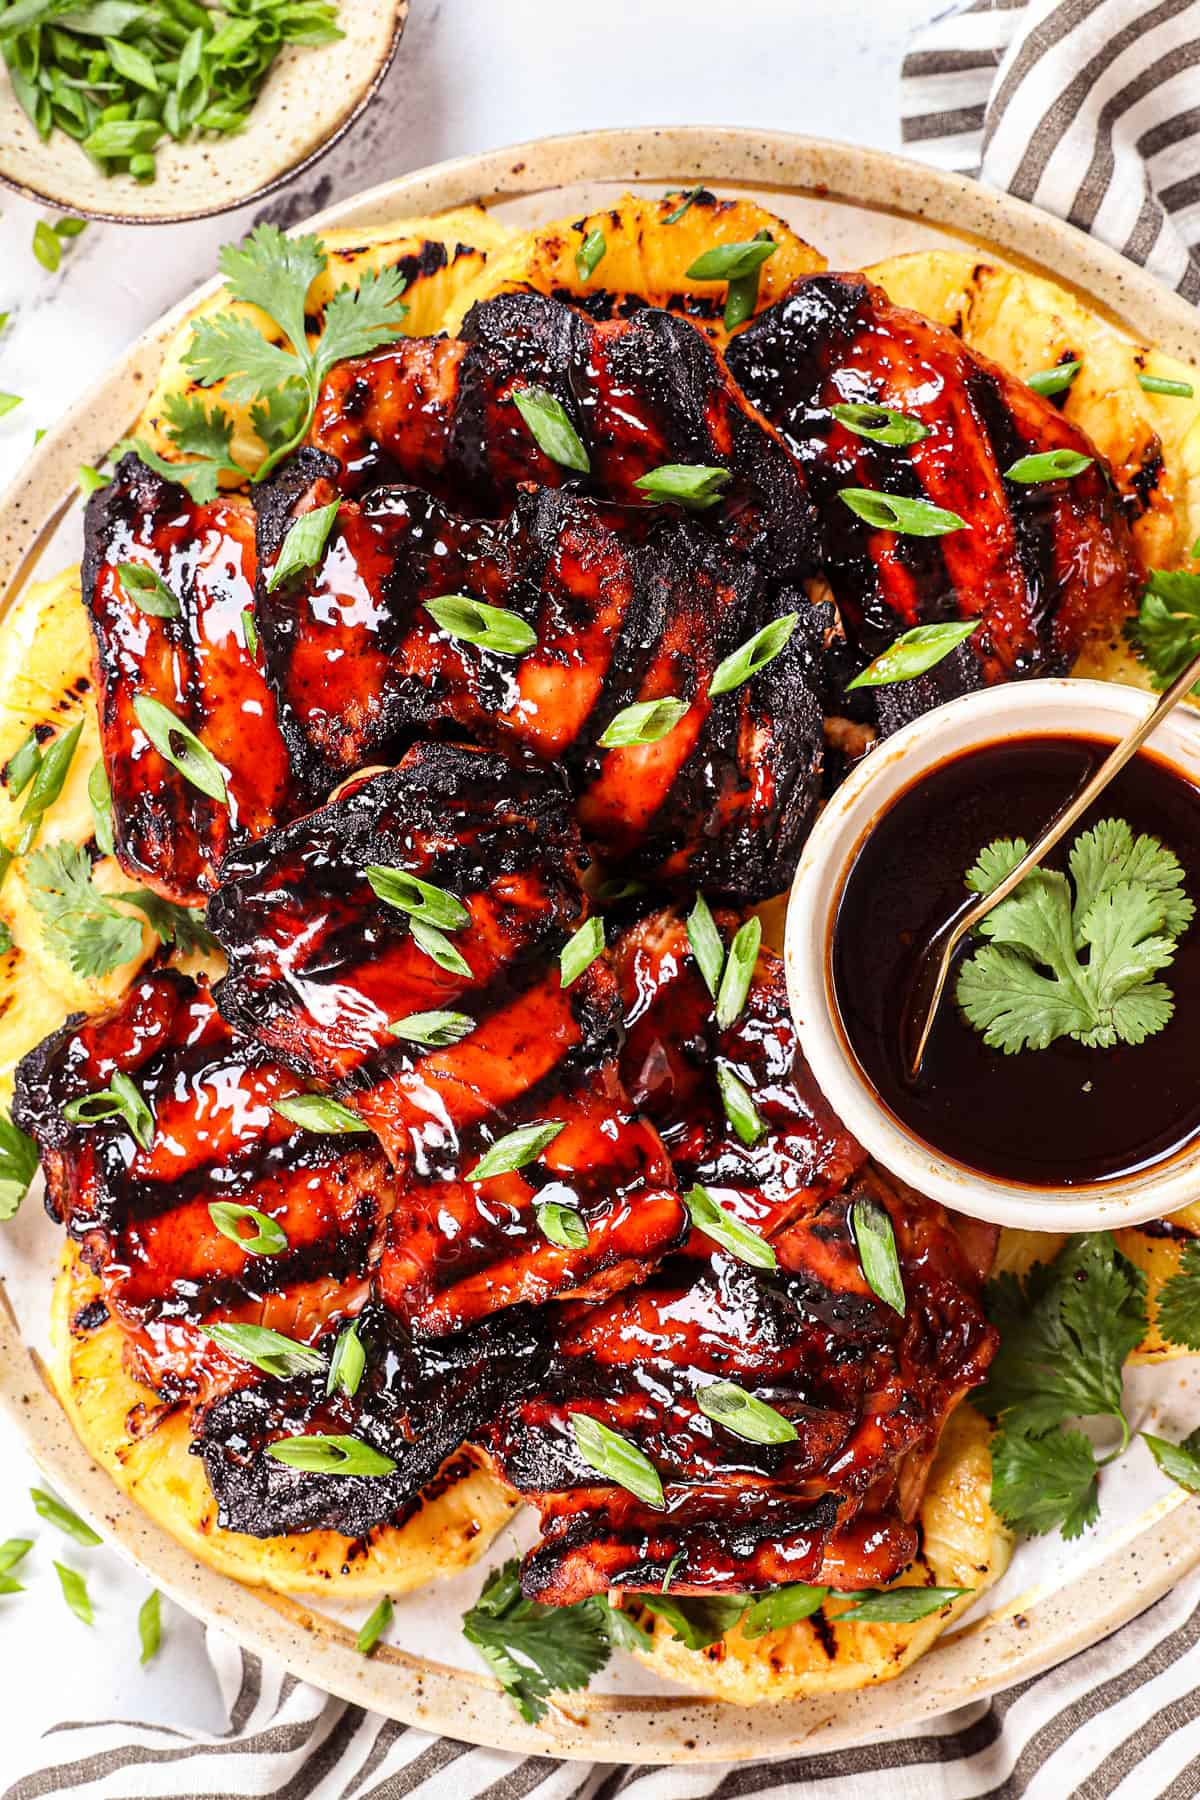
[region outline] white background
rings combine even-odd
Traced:
[[[336,199],[424,164],[545,134],[605,125],[687,123],[760,125],[898,148],[896,78],[907,32],[947,6],[935,0],[414,0],[409,28],[384,90],[348,138],[293,189],[274,196],[271,214],[289,223]],[[0,1540],[16,1534],[39,1540],[23,1567],[27,1592],[0,1600],[1,1784],[26,1767],[39,1732],[61,1720],[141,1718],[216,1730],[225,1724],[196,1625],[164,1601],[164,1649],[147,1671],[139,1668],[136,1619],[146,1584],[107,1549],[80,1550],[37,1519],[27,1494],[35,1473],[13,1432],[0,1420]],[[24,403],[0,423],[0,487],[18,471],[38,428],[48,428],[78,393],[154,318],[212,272],[219,243],[242,235],[256,219],[254,207],[194,225],[134,228],[94,225],[68,246],[58,275],[48,276],[32,257],[31,242],[38,209],[0,190],[0,309],[12,315],[0,341],[0,390],[24,395]],[[93,1630],[74,1620],[61,1599],[53,1557],[85,1570],[97,1613]]]

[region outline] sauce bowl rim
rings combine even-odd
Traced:
[[[801,1046],[818,1085],[835,1112],[883,1168],[929,1198],[990,1223],[1049,1232],[1120,1228],[1176,1211],[1200,1196],[1200,1142],[1136,1173],[1097,1184],[1042,1189],[980,1172],[944,1154],[904,1126],[879,1097],[848,1044],[834,998],[831,951],[838,902],[859,846],[889,805],[916,781],[953,757],[1002,742],[1037,735],[1080,736],[1114,742],[1155,703],[1156,695],[1111,681],[1061,676],[977,690],[924,714],[870,750],[830,799],[806,842],[788,898],[783,954],[789,1002]],[[1184,704],[1157,728],[1146,749],[1195,785],[1200,785],[1200,713]]]

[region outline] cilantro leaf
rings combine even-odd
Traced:
[[[1177,937],[1191,924],[1195,908],[1182,886],[1183,870],[1174,855],[1146,833],[1135,839],[1125,820],[1107,819],[1076,837],[1068,857],[1075,894],[1066,873],[1036,868],[978,926],[989,941],[961,966],[955,994],[966,1016],[990,1047],[1009,1055],[1024,1049],[1043,1049],[1063,1035],[1093,1048],[1138,1043],[1165,1026],[1174,1012],[1170,988],[1151,978],[1174,960]],[[965,877],[969,890],[987,894],[1013,871],[1026,851],[1024,840],[998,840],[984,849]]]
[[[8,1113],[0,1110],[0,1221],[6,1221],[15,1216],[37,1171],[39,1158],[36,1143],[15,1125]]]
[[[1192,1239],[1184,1247],[1178,1271],[1167,1280],[1157,1298],[1157,1325],[1162,1337],[1176,1346],[1200,1351],[1200,1239]]]
[[[369,272],[357,288],[342,285],[326,303],[315,343],[308,342],[308,295],[314,281],[328,266],[323,244],[314,237],[291,239],[273,225],[259,225],[241,244],[223,248],[219,262],[232,298],[257,306],[286,342],[273,342],[253,318],[226,314],[195,321],[185,363],[190,374],[205,387],[224,381],[231,402],[257,401],[251,418],[268,451],[252,478],[259,482],[303,440],[313,417],[322,381],[337,362],[366,353],[393,339],[400,331],[405,309],[398,304],[407,282],[395,267]]]
[[[1000,1346],[983,1385],[971,1397],[983,1413],[999,1417],[1004,1431],[1034,1438],[1075,1417],[1107,1415],[1121,1422],[1126,1442],[1129,1434],[1122,1407],[1122,1366],[1146,1332],[1145,1276],[1117,1250],[1111,1234],[1101,1232],[1074,1236],[1050,1263],[1035,1265],[1024,1279],[1006,1273],[988,1284],[987,1313],[1000,1332]]]
[[[168,901],[147,888],[119,893],[116,897],[133,905],[142,912],[151,928],[163,945],[173,945],[182,955],[198,952],[212,953],[216,948],[216,941],[206,928],[204,909],[187,907]]]
[[[142,927],[133,916],[121,912],[92,884],[90,859],[82,848],[61,841],[34,853],[25,867],[31,903],[45,921],[47,948],[82,978],[100,978],[135,957],[142,944]]]
[[[1032,1535],[1041,1535],[1059,1526],[1065,1539],[1075,1538],[1098,1517],[1098,1468],[1091,1444],[1080,1430],[1060,1431],[1036,1438],[1003,1428],[992,1441],[992,1503],[1011,1528]]]
[[[232,459],[231,448],[233,425],[229,414],[219,404],[207,409],[200,397],[170,394],[164,404],[168,438],[181,455],[195,459],[187,462],[167,461],[141,439],[125,440],[115,454],[133,450],[145,465],[166,478],[183,485],[199,505],[217,498],[220,474],[229,473],[244,481],[248,472]]]
[[[489,1576],[475,1604],[463,1617],[463,1635],[478,1649],[524,1719],[533,1725],[543,1717],[550,1694],[581,1689],[608,1662],[611,1645],[609,1609],[604,1602],[593,1598],[565,1607],[544,1605],[524,1599],[520,1589],[519,1562],[515,1558]]]
[[[720,1595],[674,1599],[662,1594],[638,1594],[638,1603],[646,1610],[664,1618],[671,1628],[673,1635],[692,1650],[703,1650],[719,1640],[736,1625],[751,1605],[751,1595],[724,1596]]]
[[[1182,571],[1151,570],[1137,616],[1126,624],[1125,631],[1140,660],[1149,670],[1155,689],[1167,688],[1200,651],[1200,575]]]

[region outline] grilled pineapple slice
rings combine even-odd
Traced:
[[[61,841],[87,846],[93,838],[93,817],[87,793],[88,779],[100,756],[98,717],[92,688],[90,631],[80,598],[78,569],[71,569],[27,589],[0,621],[0,771],[33,729],[46,747],[81,722],[83,728],[61,794],[45,813],[35,849]],[[102,979],[83,979],[50,945],[45,918],[34,905],[25,860],[14,861],[0,885],[0,916],[14,943],[0,961],[0,1100],[7,1104],[15,1063],[75,1011],[96,1011],[116,1001],[157,941],[144,925],[139,955]],[[0,785],[0,844],[15,845],[28,790],[15,799]],[[92,877],[100,890],[112,893],[132,886],[111,856],[97,862]]]
[[[1136,541],[1148,566],[1200,569],[1190,552],[1200,530],[1200,372],[1137,342],[1066,289],[1031,273],[955,251],[926,251],[886,259],[866,271],[895,301],[954,328],[968,344],[1021,378],[1071,359],[1082,364],[1062,403],[1062,411],[1091,437],[1112,467],[1118,487],[1127,500]],[[1137,381],[1142,374],[1191,384],[1195,391],[1191,399],[1143,392]],[[1133,671],[1124,653],[1112,659],[1101,652],[1104,664],[1081,672],[1127,676]]]
[[[897,1585],[970,1587],[975,1591],[927,1618],[908,1624],[857,1623],[843,1617],[845,1603],[828,1602],[817,1616],[755,1639],[744,1639],[739,1625],[706,1650],[692,1651],[674,1636],[666,1621],[643,1614],[640,1622],[653,1632],[653,1650],[635,1654],[657,1673],[718,1699],[743,1705],[852,1690],[893,1678],[930,1647],[946,1626],[1002,1575],[1011,1556],[1012,1537],[990,1506],[989,1427],[965,1404],[958,1407],[947,1422],[921,1506],[922,1550],[918,1559]]]
[[[687,314],[720,344],[727,338],[722,319],[727,283],[690,278],[686,272],[704,251],[720,244],[750,241],[760,231],[768,231],[779,247],[761,268],[757,311],[777,301],[798,276],[825,268],[825,259],[778,217],[750,200],[721,200],[706,192],[695,199],[673,225],[666,222],[683,202],[678,194],[652,199],[627,194],[615,205],[580,218],[554,222],[536,230],[489,263],[478,280],[463,288],[452,304],[444,325],[453,334],[472,303],[505,292],[530,288],[569,300],[598,300],[601,316],[619,315],[628,296],[650,305]],[[606,242],[603,257],[589,274],[582,273],[574,260],[585,240],[597,232]]]
[[[309,306],[319,321],[320,311],[339,286],[357,287],[367,273],[395,265],[406,277],[402,331],[409,335],[431,335],[442,329],[444,316],[461,289],[477,280],[489,261],[521,237],[492,218],[481,206],[453,210],[434,218],[420,218],[362,230],[336,229],[322,234],[329,265],[310,290]],[[233,403],[224,395],[224,382],[204,390],[187,373],[184,360],[192,339],[192,320],[226,312],[251,318],[275,344],[285,343],[280,333],[259,309],[230,299],[222,290],[200,303],[167,347],[157,382],[133,432],[167,460],[182,460],[167,434],[164,407],[168,397],[203,398],[207,407],[219,402],[233,419],[232,456],[243,468],[253,471],[263,459],[264,447],[252,424],[250,402]],[[235,476],[222,478],[225,485],[237,486]]]
[[[54,1290],[51,1320],[51,1374],[60,1400],[81,1441],[115,1484],[201,1561],[235,1579],[289,1593],[330,1593],[352,1600],[410,1591],[436,1577],[452,1575],[476,1561],[519,1503],[467,1450],[449,1460],[414,1515],[401,1526],[379,1529],[360,1541],[324,1531],[262,1539],[222,1529],[201,1459],[191,1454],[186,1411],[159,1408],[155,1394],[132,1379],[123,1365],[124,1333],[111,1318],[92,1325],[88,1310],[102,1290],[73,1247],[66,1246]]]

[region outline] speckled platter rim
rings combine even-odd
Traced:
[[[506,1750],[589,1760],[665,1763],[774,1757],[796,1750],[846,1748],[979,1699],[1086,1649],[1150,1604],[1200,1561],[1200,1500],[1171,1495],[1134,1533],[1120,1533],[1087,1577],[1051,1594],[1027,1595],[1003,1613],[957,1631],[893,1681],[850,1693],[743,1709],[681,1693],[669,1696],[573,1695],[538,1728],[525,1726],[490,1679],[384,1646],[368,1661],[357,1655],[349,1632],[298,1602],[248,1588],[203,1567],[115,1489],[76,1438],[6,1304],[0,1304],[0,1401],[48,1478],[144,1573],[192,1613],[328,1691],[423,1729]],[[695,182],[810,195],[927,223],[1074,286],[1139,336],[1186,360],[1200,361],[1200,315],[1107,249],[1037,210],[959,178],[888,154],[794,135],[729,128],[675,127],[575,134],[462,159],[403,177],[332,207],[309,224],[352,226],[490,200],[545,195],[545,217],[556,215],[555,190],[582,182]],[[43,440],[19,479],[0,500],[0,593],[15,589],[72,497],[76,465],[93,461],[129,429],[167,341],[198,296],[193,293],[135,344]]]
[[[344,136],[377,94],[397,53],[408,15],[409,0],[377,0],[382,34],[347,43],[334,81],[322,79],[329,67],[318,60],[324,47],[290,46],[281,54],[243,132],[229,138],[162,146],[157,182],[141,187],[127,179],[95,176],[73,140],[59,131],[43,147],[0,70],[0,183],[31,201],[102,222],[139,225],[181,223],[213,216],[267,196],[314,165]],[[210,181],[222,197],[202,204],[179,204],[171,194]],[[283,127],[284,114],[306,118],[300,131]],[[30,151],[48,166],[37,177],[30,175]],[[79,184],[81,168],[87,178],[89,198]],[[369,30],[369,22],[361,16],[351,26]]]

